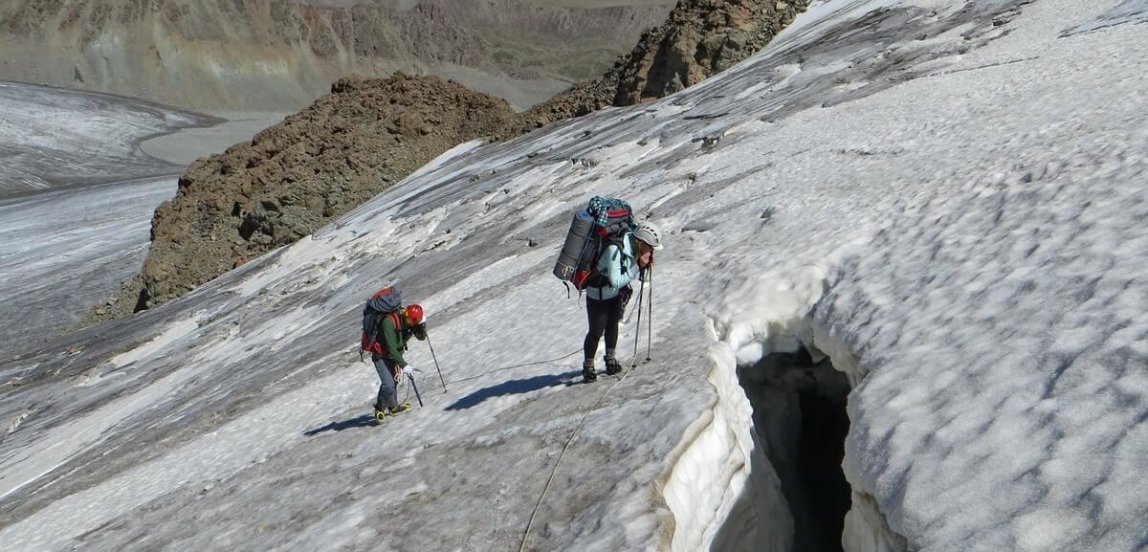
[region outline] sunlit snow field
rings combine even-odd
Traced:
[[[841,540],[846,550],[1137,550],[1148,546],[1147,315],[1148,219],[1148,1],[829,1],[816,5],[760,54],[729,71],[663,101],[598,113],[500,145],[464,144],[318,233],[234,271],[184,298],[127,320],[78,332],[50,349],[0,364],[0,415],[9,429],[0,444],[0,550],[791,550],[794,525],[751,423],[753,408],[736,378],[771,353],[803,347],[828,357],[852,384],[843,472],[854,493]],[[645,294],[641,329],[633,312],[622,330],[624,375],[576,385],[586,313],[550,273],[573,211],[595,194],[625,197],[668,234]],[[424,405],[379,427],[366,426],[377,379],[356,354],[359,308],[372,291],[391,282],[428,311],[431,343],[413,343],[409,352]]]

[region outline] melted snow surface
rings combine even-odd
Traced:
[[[1136,20],[1065,34],[1138,4],[1060,0],[955,2],[831,0],[820,4],[754,59],[665,101],[599,113],[493,147],[466,144],[308,239],[256,261],[167,306],[69,338],[79,355],[49,350],[0,367],[9,431],[0,446],[0,549],[694,550],[707,548],[742,492],[753,489],[764,529],[758,549],[786,550],[792,529],[760,469],[745,396],[733,382],[735,367],[802,343],[828,355],[854,382],[844,471],[855,492],[843,542],[848,550],[1135,550],[1145,547],[1148,360],[1148,252],[1142,225],[1148,217],[1148,35]],[[621,328],[625,376],[576,386],[585,311],[549,274],[573,210],[597,193],[625,197],[664,228],[665,239],[640,329],[634,315]],[[389,282],[428,308],[433,348],[414,342],[408,354],[425,405],[378,428],[365,427],[376,376],[355,354],[359,308],[370,292]]]

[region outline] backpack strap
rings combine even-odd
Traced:
[[[396,310],[385,313],[387,317],[392,320],[396,332],[402,332],[402,327],[401,320],[399,316],[399,310]]]
[[[386,312],[385,317],[391,320],[394,326],[395,332],[399,339],[402,340],[402,325],[398,310]],[[386,347],[385,340],[380,341],[385,351]]]
[[[381,316],[373,329],[373,335],[367,336],[367,339],[379,345],[380,351],[371,351],[374,353],[388,354],[386,347],[386,340],[381,338],[383,330],[384,319],[390,319],[394,326],[396,333],[401,338],[402,326],[398,310],[393,311],[380,312]],[[361,347],[360,351],[361,361],[363,351],[368,350]]]

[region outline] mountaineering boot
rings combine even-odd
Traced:
[[[604,358],[606,366],[606,375],[614,375],[618,374],[622,372],[622,366],[618,362],[615,357],[611,356],[607,356]]]
[[[412,404],[409,402],[405,402],[388,409],[388,413],[393,416],[405,411],[409,410],[413,408]]]
[[[380,423],[384,421],[385,417],[389,414],[387,410],[381,409],[376,406],[374,409],[374,413],[375,421]]]
[[[583,366],[583,382],[592,382],[596,381],[595,363],[593,359],[585,359]]]

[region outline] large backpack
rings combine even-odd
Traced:
[[[390,317],[396,329],[401,329],[401,324],[398,313],[401,306],[401,293],[392,287],[384,287],[375,293],[367,302],[363,310],[362,322],[361,351],[367,351],[377,354],[386,354],[385,345],[378,341],[380,327],[385,317]]]
[[[556,277],[574,285],[575,289],[581,291],[588,287],[600,287],[606,285],[605,278],[598,270],[598,261],[608,245],[612,243],[619,244],[625,233],[632,230],[634,225],[631,206],[626,202],[615,198],[595,196],[589,202],[587,208],[576,212],[553,272]]]

